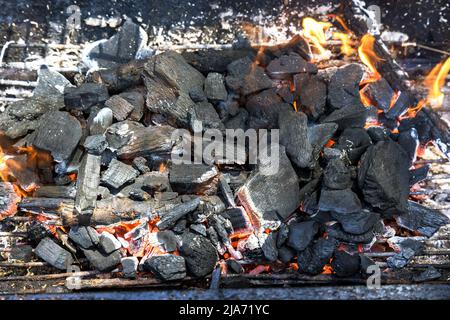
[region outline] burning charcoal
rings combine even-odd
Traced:
[[[16,193],[13,184],[6,182],[0,182],[0,221],[9,216],[15,215],[17,211],[17,205],[21,199]]]
[[[245,211],[243,207],[238,207],[234,208],[230,208],[226,210],[222,213],[223,216],[230,221],[234,230],[240,230],[248,228],[251,224]]]
[[[318,239],[315,243],[305,249],[305,250],[298,253],[298,272],[307,274],[316,275],[322,273],[324,267],[330,260],[335,250],[336,246],[336,241],[332,238],[322,238]]]
[[[227,67],[228,74],[225,80],[228,87],[244,96],[266,89],[271,88],[273,84],[269,77],[265,73],[263,68],[253,63],[253,62],[249,57],[245,57],[230,63]]]
[[[359,272],[360,268],[360,258],[358,254],[352,255],[344,251],[336,251],[333,260],[331,264],[334,273],[339,277],[346,277],[351,276]]]
[[[328,163],[324,173],[324,179],[323,181],[325,186],[330,189],[334,189],[341,190],[349,188],[352,186],[351,175],[350,169],[347,165],[342,159],[337,158],[335,159],[331,159]]]
[[[137,157],[135,158],[134,158],[132,163],[133,167],[134,168],[140,172],[142,174],[148,173],[150,171],[150,167],[149,169],[147,161],[144,157]]]
[[[103,153],[107,147],[107,142],[104,136],[99,134],[100,135],[88,136],[86,139],[83,145],[87,152],[95,155],[99,155]]]
[[[267,72],[270,77],[276,79],[289,79],[293,74],[302,73],[317,73],[317,67],[313,64],[306,61],[299,55],[295,53],[291,53],[288,55],[283,55],[279,58],[273,59],[267,67]]]
[[[371,144],[371,139],[369,135],[364,128],[348,128],[344,130],[339,138],[336,148],[346,151],[347,156],[352,163],[356,163],[360,159],[362,155]]]
[[[108,91],[106,87],[102,84],[90,83],[85,83],[78,87],[66,87],[64,91],[64,101],[65,105],[68,110],[75,109],[85,111],[89,111],[90,108],[98,104],[104,103],[109,97]]]
[[[358,182],[364,196],[364,200],[382,211],[384,218],[395,214],[407,213],[407,203],[409,192],[409,185],[408,158],[406,154],[398,144],[392,141],[381,141],[373,146],[369,147],[361,159],[358,175]]]
[[[422,282],[435,280],[439,279],[442,275],[441,274],[437,269],[432,266],[428,266],[423,272],[418,275],[416,275],[413,277],[413,281],[416,282]]]
[[[405,113],[408,108],[412,105],[413,105],[413,99],[409,93],[405,91],[399,92],[399,93],[398,97],[392,107],[386,112],[385,113],[386,118],[391,119],[396,119]]]
[[[339,125],[339,130],[343,130],[348,127],[364,127],[367,117],[368,112],[366,108],[359,102],[357,104],[353,104],[345,106],[339,109],[334,111],[324,119],[323,118],[322,123],[327,123],[333,122]]]
[[[104,254],[96,249],[82,249],[84,254],[94,268],[102,272],[110,271],[114,269],[121,261],[121,255],[119,250],[115,251],[110,254]]]
[[[238,245],[237,250],[243,254],[243,255],[246,259],[255,260],[261,260],[264,258],[264,254],[262,248],[263,243],[260,242],[260,238],[257,236],[255,232],[252,232],[249,237],[238,242]]]
[[[94,228],[87,226],[89,227],[79,226],[75,226],[70,229],[69,236],[69,238],[81,247],[85,249],[88,249],[95,246],[100,243],[99,242],[99,236],[97,232]]]
[[[412,201],[408,201],[407,204],[408,210],[405,214],[396,216],[396,221],[400,226],[413,231],[417,231],[427,237],[431,237],[440,227],[449,223],[450,219],[445,215],[437,210],[432,209],[424,206]]]
[[[195,130],[195,121],[200,121],[204,129],[224,129],[224,126],[219,117],[219,116],[213,106],[213,105],[206,101],[202,102],[196,103],[191,112],[189,116],[190,126],[193,131]]]
[[[227,180],[224,175],[221,175],[219,179],[219,188],[220,192],[225,199],[227,207],[236,207],[236,204],[234,198],[235,198],[233,192],[230,187]]]
[[[157,234],[157,239],[159,243],[161,243],[164,248],[165,252],[173,252],[177,250],[178,242],[177,236],[172,231],[168,230],[164,231],[159,231]]]
[[[372,126],[367,129],[367,132],[372,140],[372,141],[374,144],[380,141],[385,141],[389,138],[390,134],[389,130],[383,127],[376,126]]]
[[[376,263],[370,258],[364,254],[361,254],[359,255],[360,259],[360,269],[363,275],[366,274],[371,274],[374,272],[368,272],[368,268],[372,266],[376,266]]]
[[[346,232],[342,230],[340,224],[336,224],[331,226],[327,227],[326,232],[329,236],[334,238],[342,242],[349,243],[356,243],[367,244],[372,242],[374,238],[374,232],[373,230],[369,230],[368,232],[358,235],[351,234]]]
[[[127,19],[116,34],[109,39],[97,41],[85,55],[82,61],[91,68],[111,68],[116,67],[121,63],[129,62],[143,52],[143,47],[147,44],[148,38],[147,33],[137,24],[133,23],[131,19]]]
[[[287,245],[294,249],[298,251],[302,251],[310,244],[314,237],[317,233],[319,229],[319,224],[313,221],[307,221],[305,222],[299,222],[301,223],[294,222],[289,225],[289,236],[287,241]]]
[[[307,117],[301,112],[296,112],[291,110],[287,112],[280,113],[279,117],[280,137],[280,143],[286,148],[286,152],[289,157],[295,164],[301,168],[305,168],[310,167],[312,160],[312,154],[313,150],[311,144],[309,143],[307,129]]]
[[[90,123],[90,128],[89,130],[91,135],[104,134],[107,129],[112,125],[113,119],[113,114],[111,109],[107,108],[103,108],[94,114],[93,112],[88,119],[88,123]]]
[[[351,189],[337,190],[322,189],[319,204],[319,209],[325,211],[330,211],[340,213],[350,213],[359,212],[362,208],[361,203],[358,197]]]
[[[110,254],[115,251],[121,248],[122,247],[121,242],[117,240],[115,236],[108,232],[105,231],[100,234],[99,241],[99,245],[103,252],[107,254]]]
[[[139,156],[145,156],[154,153],[169,153],[171,150],[174,143],[172,140],[172,134],[175,128],[168,126],[153,126],[151,127],[140,127],[132,130],[130,138],[127,142],[118,149],[117,154],[120,159],[132,159]]]
[[[32,145],[40,149],[51,152],[54,159],[59,162],[66,161],[68,160],[77,146],[82,134],[81,129],[81,125],[77,119],[66,112],[55,111],[44,114],[41,118],[39,127],[35,133]]]
[[[247,126],[246,124],[248,120],[249,116],[249,115],[248,111],[242,108],[240,108],[236,116],[232,117],[225,121],[225,125],[226,129],[241,129],[246,130]]]
[[[161,218],[157,225],[160,230],[164,230],[173,227],[177,221],[189,213],[193,211],[197,208],[200,203],[200,198],[195,198],[195,199],[185,203],[180,204],[171,209],[159,212]]]
[[[134,106],[127,101],[127,100],[122,97],[118,95],[114,95],[105,102],[105,106],[111,109],[113,114],[114,119],[118,121],[124,121],[131,113],[134,109]]]
[[[298,74],[294,76],[295,93],[298,97],[298,101],[300,109],[307,114],[310,119],[317,120],[325,111],[326,100],[327,94],[327,89],[326,85],[318,76],[305,74]]]
[[[227,259],[226,262],[227,267],[229,272],[236,274],[241,274],[245,271],[244,270],[240,263],[233,259]]]
[[[32,260],[33,256],[33,248],[29,245],[17,245],[19,246],[14,246],[12,247],[8,257],[8,260],[12,260],[24,262],[29,262]]]
[[[368,84],[362,90],[365,95],[374,103],[376,107],[384,112],[388,112],[391,106],[391,102],[394,96],[394,92],[387,81],[383,77],[379,80]]]
[[[61,247],[49,238],[44,238],[35,249],[35,254],[40,258],[48,263],[54,267],[61,270],[67,270],[68,266],[69,266],[73,263],[73,259],[70,253]]]
[[[420,167],[409,171],[410,175],[409,176],[410,180],[409,184],[411,188],[413,185],[426,179],[428,175],[430,168],[430,166],[429,165],[425,165]]]
[[[178,165],[172,165],[170,169],[169,178],[170,183],[174,191],[181,193],[210,194],[215,193],[214,189],[217,190],[217,180],[218,171],[215,166],[209,166],[201,164],[182,164]]]
[[[362,211],[351,213],[338,213],[332,212],[332,217],[336,219],[341,225],[343,230],[348,233],[358,235],[366,233],[374,227],[375,223],[379,221],[380,215],[376,213],[373,213],[367,210],[362,210]]]
[[[233,229],[230,221],[219,215],[211,215],[208,219],[208,224],[214,227],[215,230],[217,234],[219,240],[226,245],[230,243],[229,236],[229,234],[233,232]]]
[[[227,95],[228,95],[224,82],[224,77],[222,74],[218,73],[209,73],[205,81],[205,92],[208,99],[214,101],[220,100],[224,101],[227,100]]]
[[[278,259],[284,263],[287,263],[291,261],[296,255],[296,251],[287,246],[280,246],[282,247],[278,248]]]
[[[290,85],[288,82],[287,84],[283,84],[280,88],[280,86],[277,87],[276,92],[283,100],[285,102],[291,104],[293,104],[295,100],[295,96],[293,92],[292,93]]]
[[[115,159],[113,159],[110,164],[107,170],[102,174],[101,181],[108,186],[112,188],[117,189],[129,182],[135,179],[139,174],[139,172],[129,165],[127,165]]]
[[[407,154],[410,161],[409,162],[410,167],[415,160],[416,158],[416,152],[419,145],[418,134],[416,129],[414,128],[408,129],[410,130],[400,132],[398,136],[397,142],[403,149]]]
[[[186,262],[183,257],[170,254],[166,255],[154,256],[145,260],[143,267],[145,271],[151,272],[158,278],[163,281],[171,281],[184,279],[186,276]]]
[[[122,271],[125,278],[130,279],[135,279],[137,270],[139,264],[139,260],[135,257],[126,257],[121,259]]]
[[[153,57],[145,64],[144,79],[147,90],[147,99],[146,104],[150,111],[161,114],[168,117],[171,122],[184,126],[188,126],[188,116],[195,104],[190,98],[189,93],[193,90],[203,90],[204,76],[198,71],[188,64],[181,55],[173,51],[168,51]]]
[[[191,223],[190,228],[193,232],[201,235],[205,237],[207,237],[207,233],[206,226],[202,224],[192,224]]]
[[[180,249],[181,253],[184,257],[186,261],[187,270],[195,277],[202,277],[207,275],[211,273],[214,269],[218,260],[218,255],[216,250],[210,241],[206,238],[202,236],[191,233],[185,233],[182,237],[182,245]]]
[[[285,219],[289,215],[299,207],[299,185],[297,176],[289,160],[283,147],[279,148],[279,171],[272,175],[264,175],[264,169],[258,168],[246,182],[237,192],[237,195],[242,204],[251,217],[253,224],[259,225],[267,212],[277,212],[281,220]]]
[[[350,64],[338,69],[331,78],[328,87],[328,103],[335,109],[339,109],[350,106],[360,106],[359,84],[361,81],[365,70],[358,64]]]
[[[279,122],[278,120],[280,116],[292,110],[292,108],[290,105],[283,102],[280,96],[277,95],[275,89],[268,89],[250,97],[247,101],[245,108],[249,112],[251,124],[250,127],[257,129],[262,128],[272,129],[273,128],[278,128]]]

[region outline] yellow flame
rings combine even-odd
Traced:
[[[302,24],[304,35],[307,39],[311,41],[318,50],[320,54],[324,54],[327,50],[323,47],[326,43],[326,39],[325,32],[329,27],[330,28],[332,24],[328,22],[320,22],[313,19],[313,18],[308,17],[303,19]]]
[[[427,86],[428,90],[428,94],[427,101],[431,106],[437,108],[443,105],[444,99],[444,95],[441,90],[445,83],[445,79],[450,70],[450,56],[446,61],[441,63],[437,64],[427,76],[424,82],[425,86]]]
[[[358,52],[360,60],[368,67],[371,73],[371,77],[374,82],[382,77],[376,69],[376,63],[383,60],[376,54],[374,50],[374,45],[375,39],[371,34],[367,34],[362,37],[360,46],[358,48]]]
[[[350,35],[348,34],[338,32],[334,32],[333,34],[333,38],[335,38],[339,39],[342,43],[340,50],[341,48],[341,53],[342,53],[346,56],[351,56],[355,51],[355,49],[351,46],[351,42]]]

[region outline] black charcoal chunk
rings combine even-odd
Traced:
[[[329,262],[332,257],[336,247],[337,243],[333,238],[319,238],[315,243],[308,247],[304,250],[298,253],[298,272],[312,275],[316,275],[322,273],[325,265]]]
[[[215,179],[218,174],[217,167],[200,164],[181,164],[179,165],[172,165],[169,174],[169,181],[174,191],[181,193],[199,194],[200,193],[210,194],[214,186],[217,188]]]
[[[41,117],[38,129],[35,132],[32,145],[40,149],[45,150],[50,152],[55,160],[59,162],[63,162],[68,160],[77,146],[82,134],[82,130],[80,122],[74,117],[67,112],[53,111],[55,112],[48,112]]]
[[[200,203],[200,198],[196,198],[192,200],[184,203],[179,204],[174,207],[170,209],[160,210],[159,215],[161,218],[157,225],[160,230],[164,230],[173,227],[179,219],[180,219],[197,208]]]
[[[155,256],[148,258],[144,263],[143,267],[145,271],[151,272],[162,281],[169,281],[180,280],[186,277],[186,263],[184,257],[168,254],[170,255],[165,255]]]
[[[225,87],[224,81],[224,77],[222,74],[218,73],[209,73],[206,78],[205,80],[205,84],[204,86],[206,95],[209,100],[215,101],[219,100],[223,101],[227,100],[228,93]]]
[[[189,95],[192,100],[192,101],[196,103],[205,101],[207,98],[203,90],[199,90],[198,88],[195,88],[189,91]]]
[[[111,148],[118,149],[126,145],[131,139],[135,134],[135,132],[143,128],[142,124],[137,122],[126,120],[127,121],[118,122],[113,124],[107,128],[105,135],[108,144]]]
[[[366,255],[364,254],[360,254],[360,269],[362,274],[364,275],[368,275],[373,274],[373,270],[370,270],[370,268],[376,266],[376,263],[370,258]]]
[[[230,208],[226,210],[221,214],[230,221],[234,230],[244,229],[248,227],[249,222],[246,217],[247,216],[245,211],[244,208],[240,207],[235,207],[237,208]]]
[[[103,108],[96,112],[92,112],[88,118],[89,132],[92,135],[104,134],[108,128],[112,125],[113,121],[113,114],[111,109],[107,108]]]
[[[275,79],[289,79],[293,74],[309,72],[308,73],[317,73],[317,67],[313,64],[306,61],[301,56],[296,53],[290,53],[290,54],[282,56],[271,61],[267,68],[267,72],[269,76]]]
[[[424,271],[419,274],[414,276],[413,279],[414,282],[422,282],[435,280],[439,279],[442,275],[435,267],[431,266],[428,266]]]
[[[99,134],[99,135],[88,136],[85,140],[84,144],[83,145],[87,152],[95,155],[99,155],[103,153],[107,147],[108,145],[105,137],[104,136]]]
[[[113,116],[117,121],[124,121],[131,113],[134,109],[134,106],[130,103],[124,98],[119,95],[114,95],[105,102],[105,106],[112,110]]]
[[[282,247],[278,248],[278,258],[281,262],[286,263],[290,262],[295,256],[296,255],[296,251],[293,249],[287,246],[280,246]]]
[[[35,249],[35,254],[40,258],[48,263],[54,267],[61,270],[66,270],[72,264],[73,260],[71,254],[53,241],[49,238],[45,238],[40,241],[39,245]]]
[[[101,252],[96,249],[81,249],[90,263],[94,268],[100,271],[104,272],[113,270],[121,261],[121,255],[119,250],[115,251],[110,254],[106,254]]]
[[[211,273],[214,269],[218,260],[218,256],[217,252],[215,248],[210,241],[205,237],[191,233],[185,233],[182,238],[182,245],[180,249],[182,256],[185,258],[186,262],[187,269],[189,273],[196,277],[203,277]]]
[[[234,116],[226,120],[224,124],[226,129],[241,129],[245,131],[247,127],[247,123],[249,116],[249,115],[248,111],[243,108],[240,108],[237,114]]]
[[[85,249],[87,249],[96,246],[99,242],[99,236],[96,230],[93,228],[89,226],[86,227],[82,226],[75,226],[70,229],[69,236],[69,238],[81,247]]]
[[[334,111],[324,119],[321,121],[324,123],[328,123],[332,122],[338,124],[339,130],[343,130],[349,127],[357,127],[361,128],[365,125],[368,114],[367,108],[366,108],[360,103],[353,104],[346,106]]]
[[[245,57],[238,60],[234,61],[227,66],[228,74],[225,79],[226,81],[227,87],[245,96],[262,90],[267,89],[272,87],[272,80],[268,77],[263,68],[255,64],[249,57]]]
[[[330,189],[334,189],[341,190],[349,188],[352,186],[352,182],[351,178],[352,178],[351,172],[349,167],[344,160],[338,158],[334,158],[336,159],[331,159],[328,163],[324,172],[324,177],[323,182],[326,187]]]
[[[358,254],[353,255],[348,253],[344,251],[336,251],[333,260],[331,264],[334,273],[339,277],[346,277],[354,275],[360,271],[360,258]]]
[[[226,262],[227,267],[229,272],[236,274],[240,274],[244,272],[244,270],[240,263],[233,259],[227,259]]]
[[[380,220],[380,215],[366,210],[362,210],[362,211],[350,213],[338,213],[332,212],[332,217],[336,219],[341,225],[343,230],[348,233],[358,235],[363,234],[373,229],[374,225]]]
[[[177,236],[173,232],[169,230],[164,230],[166,231],[159,231],[157,234],[157,238],[159,243],[161,243],[163,247],[166,252],[173,252],[177,250],[178,242]]]
[[[102,174],[101,181],[108,186],[112,188],[117,189],[129,182],[135,179],[139,174],[139,172],[133,168],[133,167],[115,159],[110,162],[108,169]]]
[[[132,162],[132,166],[142,174],[144,174],[150,172],[150,168],[149,168],[147,160],[143,157],[135,157]]]
[[[327,93],[327,89],[326,85],[319,77],[315,75],[303,74],[298,74],[294,76],[295,93],[298,98],[297,104],[298,102],[297,108],[307,114],[309,118],[313,120],[317,120],[320,116],[324,114],[325,110],[326,101]]]
[[[383,127],[377,126],[372,126],[367,129],[367,132],[372,140],[372,141],[374,144],[380,141],[384,141],[388,139],[390,135],[390,131],[387,129]]]
[[[108,91],[106,86],[102,84],[90,83],[85,83],[78,87],[66,87],[64,91],[64,101],[65,105],[68,110],[75,109],[85,111],[89,111],[90,108],[96,105],[104,103],[109,97]]]
[[[100,234],[99,242],[99,246],[103,251],[104,253],[109,254],[121,248],[122,247],[121,243],[115,236],[108,232],[105,231]]]
[[[334,123],[326,123],[322,124],[313,125],[308,127],[308,139],[311,144],[314,148],[314,159],[316,159],[318,155],[322,150],[322,149],[333,136],[338,129],[338,125]]]
[[[349,159],[353,164],[358,162],[362,155],[372,143],[372,141],[369,135],[365,129],[361,128],[346,128],[342,133],[338,140],[336,147],[337,148],[345,151]]]
[[[260,241],[262,244],[262,249],[264,256],[265,257],[267,261],[274,262],[277,260],[278,256],[278,250],[276,246],[276,234],[272,232],[272,233],[269,234],[263,233],[260,234]]]
[[[139,263],[139,262],[138,258],[134,257],[125,257],[121,259],[122,271],[125,278],[130,279],[135,279]]]
[[[400,269],[406,266],[413,257],[415,255],[415,251],[409,248],[404,248],[406,249],[403,249],[398,253],[393,256],[389,257],[387,260],[387,265],[391,268],[396,269]]]
[[[391,108],[386,112],[385,113],[386,118],[391,119],[396,119],[402,115],[407,111],[407,109],[413,105],[413,98],[410,93],[405,91],[401,91],[395,102]]]
[[[302,251],[310,244],[314,237],[317,233],[319,229],[319,224],[313,221],[307,221],[305,222],[299,222],[301,223],[294,222],[289,225],[289,236],[287,241],[287,245],[294,249],[298,251]]]
[[[353,105],[357,106],[361,104],[359,90],[359,84],[361,81],[365,70],[359,64],[349,64],[337,70],[331,78],[328,87],[328,103],[335,109],[339,109]]]
[[[322,189],[319,204],[319,209],[323,211],[330,211],[338,213],[350,213],[359,212],[362,208],[361,202],[358,197],[351,189],[335,190],[326,189]]]
[[[33,257],[33,248],[29,245],[17,245],[12,247],[8,257],[8,260],[13,260],[25,262],[30,262]]]
[[[364,200],[375,208],[381,210],[383,217],[388,217],[394,214],[402,214],[408,211],[407,204],[409,193],[409,161],[407,155],[398,144],[392,141],[381,141],[373,146],[369,147],[361,159],[358,174],[358,184],[364,196]]]
[[[368,232],[361,234],[357,235],[345,232],[340,225],[341,224],[336,224],[326,228],[326,232],[329,236],[334,238],[342,242],[349,243],[355,243],[368,244],[372,242],[374,238],[374,232],[373,230],[369,230]]]
[[[409,175],[409,184],[411,188],[413,185],[426,179],[428,175],[430,169],[430,165],[427,164],[422,166],[421,167],[410,170]]]
[[[238,59],[243,58],[249,55],[250,51],[248,48],[239,49],[234,47],[230,50],[223,50],[207,49],[195,51],[186,51],[182,53],[187,62],[204,74],[208,74],[210,72],[218,72],[222,73],[226,72],[228,65],[232,62]]]
[[[409,159],[409,164],[411,167],[412,163],[416,160],[416,152],[419,145],[419,140],[417,130],[414,128],[408,129],[410,130],[400,132],[398,135],[397,141],[398,143],[403,149],[407,154]]]
[[[145,104],[145,100],[143,92],[139,90],[132,90],[134,91],[130,91],[122,92],[119,96],[126,100],[133,108],[131,112],[128,116],[128,119],[134,121],[140,121],[143,116],[144,112]]]
[[[247,101],[245,107],[248,112],[250,117],[249,124],[250,127],[256,129],[265,128],[270,129],[279,127],[279,115],[282,115],[287,112],[293,110],[292,106],[286,103],[284,103],[280,96],[276,93],[276,89],[267,89],[250,97]]]
[[[206,237],[207,235],[207,230],[205,225],[203,224],[191,224],[190,227],[191,230],[196,233]]]
[[[373,101],[376,107],[386,113],[390,108],[391,104],[391,100],[393,99],[394,93],[393,89],[392,89],[387,81],[383,77],[377,81],[367,84],[363,89],[364,94],[372,101]]]
[[[210,129],[217,129],[221,130],[224,129],[224,125],[223,125],[217,112],[214,108],[212,104],[206,101],[196,103],[191,112],[189,116],[190,128],[194,131],[199,131],[197,127],[200,124],[197,122],[201,122],[201,127],[202,125],[203,130]]]

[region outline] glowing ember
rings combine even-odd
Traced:
[[[450,70],[450,56],[446,61],[441,63],[437,64],[427,76],[424,82],[425,86],[427,86],[428,90],[429,90],[428,94],[427,101],[432,107],[437,108],[442,107],[444,100],[444,95],[441,90],[445,83],[445,79]]]
[[[367,34],[362,37],[360,46],[358,48],[358,52],[360,60],[368,67],[371,73],[370,80],[369,82],[374,82],[380,79],[381,77],[376,68],[376,63],[383,60],[374,52],[374,48],[375,38],[371,35]],[[365,82],[367,83],[367,79]]]
[[[323,271],[322,274],[332,274],[333,272],[333,270],[330,264],[328,264],[323,267]]]
[[[304,36],[313,43],[313,44],[317,49],[321,55],[325,54],[327,50],[323,47],[326,43],[326,39],[325,32],[327,29],[331,27],[331,23],[327,22],[320,22],[308,17],[303,19],[302,23],[303,31]]]
[[[162,173],[165,172],[167,169],[167,167],[165,163],[161,163],[158,170],[160,170],[158,171]]]

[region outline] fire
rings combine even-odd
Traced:
[[[345,55],[346,56],[351,56],[355,51],[355,49],[351,46],[352,42],[349,34],[342,33],[338,32],[334,32],[333,34],[333,38],[335,38],[339,39],[342,43],[340,50],[341,48],[341,53]]]
[[[323,268],[323,270],[322,274],[332,274],[333,272],[333,270],[330,264],[326,264]]]
[[[302,23],[303,31],[304,36],[311,41],[318,50],[321,55],[325,54],[327,50],[323,47],[326,43],[326,38],[325,31],[332,26],[330,22],[321,22],[317,21],[312,18],[307,17],[303,19]]]
[[[165,163],[161,163],[158,170],[160,173],[166,172],[167,168],[166,164]]]
[[[450,70],[450,56],[446,61],[441,63],[437,64],[427,76],[424,82],[425,86],[427,86],[428,90],[428,94],[427,101],[432,107],[438,108],[442,106],[444,101],[444,95],[441,90],[445,83],[445,79]]]
[[[384,60],[378,56],[374,51],[374,47],[375,39],[371,34],[367,34],[362,37],[360,46],[358,48],[358,52],[360,60],[368,67],[371,73],[370,82],[374,82],[380,79],[382,77],[377,70],[376,67],[377,62]]]

